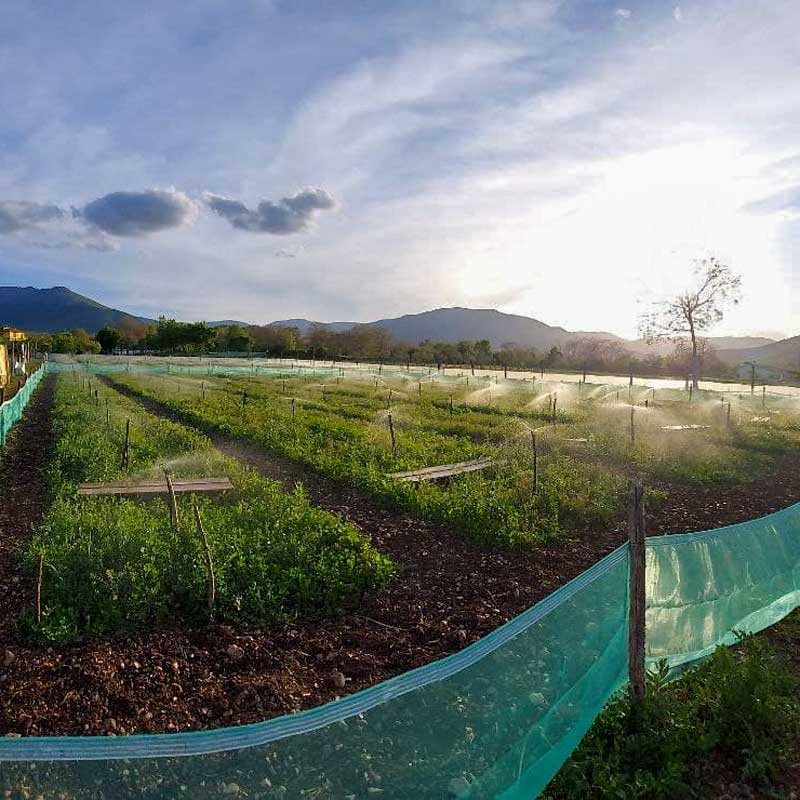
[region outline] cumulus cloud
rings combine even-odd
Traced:
[[[681,22],[683,19],[683,12],[680,6],[675,6],[673,10],[673,17],[676,22]]]
[[[615,10],[615,15],[620,18],[626,19],[631,18],[632,12],[629,8],[620,7]]]
[[[196,213],[196,207],[193,201],[185,194],[174,189],[153,189],[140,192],[120,191],[111,193],[90,202],[79,213],[89,223],[101,231],[115,236],[130,237],[141,237],[156,232],[178,227],[192,220]]]
[[[42,223],[47,223],[64,218],[64,210],[55,205],[49,204],[41,204],[30,202],[0,201],[0,234],[7,234],[21,231],[38,229]]]
[[[307,230],[317,211],[333,209],[336,204],[333,196],[323,189],[315,187],[308,187],[292,196],[282,198],[276,203],[268,200],[261,201],[255,209],[250,209],[240,201],[209,193],[204,194],[204,201],[212,211],[228,221],[233,227],[250,232],[283,235]]]

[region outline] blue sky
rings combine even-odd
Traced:
[[[578,329],[634,334],[637,315],[649,302],[682,286],[693,259],[714,254],[743,274],[745,298],[717,332],[800,333],[797,271],[792,263],[800,238],[800,5],[792,0],[618,3],[589,0],[286,3],[275,0],[50,4],[5,0],[0,37],[0,284],[64,285],[126,310],[191,318],[239,318],[258,322],[287,317],[365,320],[446,305],[490,306]]]

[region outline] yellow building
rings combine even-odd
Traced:
[[[6,387],[13,379],[15,374],[20,375],[26,374],[28,361],[30,356],[30,343],[26,334],[17,328],[5,327],[0,330],[0,388]]]

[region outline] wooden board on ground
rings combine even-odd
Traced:
[[[686,424],[684,425],[671,425],[661,426],[661,430],[668,431],[680,431],[695,430],[706,429],[711,427],[710,425],[692,424]]]
[[[78,490],[78,495],[85,496],[101,496],[112,495],[133,496],[167,494],[168,488],[165,480],[139,482],[118,482],[100,483],[88,482],[80,484]],[[173,479],[172,482],[175,493],[210,493],[227,491],[234,488],[229,478],[202,478],[200,479]]]
[[[469,472],[485,469],[493,464],[493,459],[489,458],[475,460],[442,465],[404,472],[388,473],[387,476],[405,482],[417,482],[442,479]]]

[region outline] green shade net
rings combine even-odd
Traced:
[[[33,392],[40,382],[45,373],[45,369],[43,365],[28,377],[25,383],[12,399],[3,403],[0,407],[0,446],[4,445],[10,429],[20,420]]]
[[[647,539],[646,581],[647,585],[647,656],[650,661],[665,659],[674,667],[708,655],[718,644],[732,644],[735,640],[734,631],[756,632],[770,626],[800,605],[800,508],[800,503],[760,519],[699,533],[654,537]]]
[[[21,739],[0,741],[0,757],[20,760],[0,762],[0,785],[50,796],[59,791],[75,797],[222,798],[224,792],[290,798],[447,798],[531,798],[541,790],[582,737],[609,696],[624,682],[627,666],[627,549],[622,547],[559,591],[464,651],[347,698],[304,713],[259,724],[199,733],[156,736]],[[22,762],[31,757],[47,760],[32,764]],[[111,755],[129,760],[108,760]]]
[[[628,550],[626,544],[507,624],[461,652],[320,708],[256,724],[196,733],[118,737],[0,738],[0,789],[25,796],[80,798],[203,798],[236,797],[317,800],[428,798],[495,798],[525,800],[536,797],[563,764],[610,697],[627,680]],[[733,630],[757,631],[777,621],[800,604],[800,505],[767,517],[712,531],[648,539],[647,553],[647,651],[650,661],[664,658],[677,667],[703,657],[718,644],[733,641]]]
[[[291,368],[287,366],[254,364],[246,366],[210,364],[205,365],[189,364],[164,364],[142,365],[135,363],[108,363],[98,364],[83,362],[58,362],[50,361],[47,365],[47,371],[55,373],[108,374],[171,375],[206,376],[248,376],[257,375],[273,377],[326,377],[339,375],[338,368],[308,367],[298,366]]]

